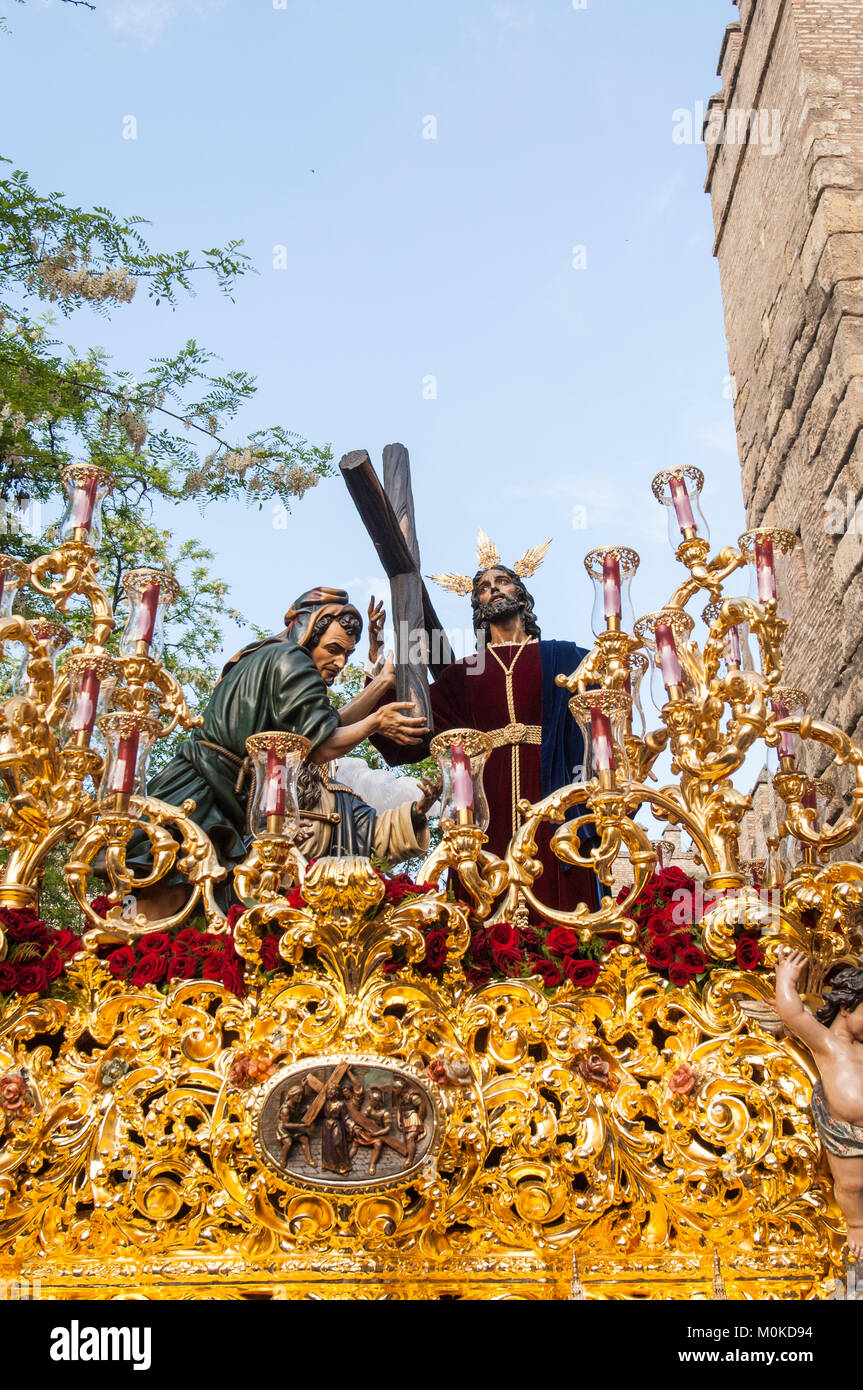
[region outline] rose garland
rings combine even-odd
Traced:
[[[582,944],[576,931],[564,926],[495,924],[489,927],[477,922],[473,928],[464,964],[467,981],[478,988],[496,979],[540,977],[544,989],[551,992],[565,982],[586,990],[596,984],[603,956],[621,944],[616,935]],[[246,994],[246,962],[237,954],[231,934],[216,934],[192,925],[175,931],[146,934],[133,944],[101,948],[99,954],[114,977],[139,987],[150,983],[164,989],[173,981],[198,979],[220,983],[240,998]],[[674,866],[655,872],[629,910],[639,929],[637,943],[650,967],[674,985],[703,984],[713,970],[727,966],[707,958],[702,948],[701,929],[695,922],[696,881]],[[32,908],[0,908],[0,918],[9,942],[8,958],[0,963],[0,997],[45,993],[62,974],[68,961],[80,948],[80,937],[74,932],[50,928]],[[438,891],[435,884],[417,883],[406,874],[388,875],[376,869],[385,887],[384,896],[372,916],[404,901]],[[420,975],[440,978],[447,960],[447,932],[437,925],[424,929],[426,955],[415,967]],[[736,963],[741,970],[755,970],[765,963],[759,936],[744,929],[737,937]],[[287,968],[277,949],[281,930],[277,927],[261,938],[261,969],[268,977]],[[288,897],[289,906],[300,911],[308,905],[299,886]],[[102,894],[90,904],[103,917],[114,904]],[[383,968],[388,974],[403,968],[404,957],[399,951]],[[246,909],[238,904],[229,909],[228,924],[231,929]],[[623,888],[617,898],[621,903],[629,891]]]

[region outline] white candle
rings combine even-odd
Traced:
[[[456,811],[471,811],[474,806],[474,793],[469,760],[462,744],[452,744],[451,753],[453,772],[453,806]]]

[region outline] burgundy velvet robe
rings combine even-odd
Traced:
[[[543,708],[542,667],[539,643],[526,644],[513,668],[514,721],[507,706],[505,673],[489,650],[482,661],[475,657],[453,663],[430,686],[435,734],[462,727],[489,732],[503,728],[514,722],[541,727]],[[597,906],[597,882],[593,871],[563,864],[552,852],[549,841],[557,826],[544,825],[538,833],[538,856],[544,869],[532,888],[542,902],[568,912],[583,901],[593,909]],[[484,781],[490,812],[487,848],[502,858],[521,817],[513,818],[516,802],[511,745],[492,750],[486,765]],[[534,803],[541,799],[541,749],[538,743],[518,746],[519,796]],[[373,743],[393,766],[406,760],[404,747],[374,738]],[[496,653],[507,667],[511,665],[518,646],[496,646]],[[408,756],[411,761],[424,755],[427,750],[412,750]],[[542,915],[531,911],[534,921]]]

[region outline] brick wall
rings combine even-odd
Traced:
[[[803,546],[795,577],[795,618],[787,646],[787,683],[808,690],[812,708],[863,741],[863,280],[863,0],[739,0],[739,21],[728,27],[720,56],[721,93],[708,105],[708,175],[724,304],[744,497],[750,525],[776,524],[797,532]],[[820,773],[826,759],[811,756],[809,770]],[[758,116],[741,137],[743,123],[753,110]],[[729,138],[710,143],[721,128]]]

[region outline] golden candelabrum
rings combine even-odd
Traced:
[[[261,731],[246,746],[253,773],[250,852],[232,877],[238,908],[226,915],[216,899],[226,872],[188,803],[175,808],[145,793],[146,751],[155,740],[198,723],[158,656],[159,615],[173,593],[170,577],[140,570],[126,578],[131,611],[120,639],[93,560],[99,497],[111,482],[96,470],[72,470],[60,546],[28,567],[0,556],[7,596],[30,585],[63,615],[74,596],[90,605],[91,627],[57,672],[58,623],[0,613],[0,643],[20,643],[26,654],[0,720],[4,909],[36,908],[46,860],[63,849],[65,877],[86,928],[61,977],[43,994],[8,995],[0,1019],[0,1277],[39,1278],[45,1298],[113,1297],[132,1285],[145,1297],[814,1298],[827,1296],[840,1263],[840,1224],[808,1107],[815,1068],[772,1011],[769,969],[783,943],[807,949],[813,990],[833,964],[859,953],[863,875],[833,855],[862,828],[863,751],[838,729],[805,713],[806,696],[783,685],[783,563],[794,551],[791,533],[763,527],[712,557],[697,503],[702,475],[687,466],[654,479],[686,577],[662,609],[630,623],[626,598],[639,558],[624,546],[591,552],[585,563],[596,588],[595,647],[563,684],[586,741],[582,775],[536,804],[520,803],[521,823],[503,859],[486,850],[488,815],[481,773],[492,744],[480,730],[450,730],[433,743],[443,774],[442,837],[403,901],[365,858],[322,858],[309,867],[297,849],[296,773],[310,746],[288,731]],[[704,874],[703,950],[714,966],[702,987],[673,987],[646,962],[633,909],[657,863],[640,810],[688,832]],[[584,947],[614,937],[592,986],[546,989],[540,975],[473,985],[463,965],[475,930],[526,926],[530,914],[573,930]],[[133,984],[113,962],[125,952],[187,947],[192,922],[236,953],[235,986],[213,977]],[[759,740],[775,753],[776,822],[763,884],[754,883],[739,855],[741,826],[751,801],[732,781]],[[630,866],[630,888],[569,913],[543,898],[537,834],[548,823],[555,855],[609,883],[623,860]],[[831,752],[836,770],[852,769],[846,809],[831,822],[824,788],[803,770],[807,741]],[[640,685],[649,670],[660,686],[661,726],[643,727]],[[741,927],[762,941],[764,967],[738,969],[734,942]],[[706,598],[707,640],[696,644],[690,603]],[[114,904],[105,918],[89,904],[95,874]],[[749,566],[753,593],[736,594],[733,580]],[[663,755],[672,781],[656,780]]]

